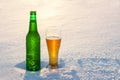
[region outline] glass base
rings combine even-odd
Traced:
[[[46,67],[46,68],[53,69],[58,69],[60,67],[58,65],[54,66],[48,64]]]

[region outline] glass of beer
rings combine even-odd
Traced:
[[[46,32],[46,41],[48,50],[49,58],[49,65],[47,67],[51,69],[55,69],[58,68],[58,55],[61,41],[61,31],[59,29],[53,28],[49,28],[51,29],[47,29]]]

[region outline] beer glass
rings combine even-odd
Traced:
[[[47,29],[46,32],[46,42],[48,50],[49,58],[49,63],[48,68],[53,69],[59,68],[58,67],[58,55],[61,41],[61,34],[60,30],[55,28],[50,28],[52,29]]]

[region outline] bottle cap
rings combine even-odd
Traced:
[[[30,15],[36,15],[36,11],[30,11]]]

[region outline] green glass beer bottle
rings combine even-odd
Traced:
[[[30,20],[29,27],[29,31],[26,37],[26,69],[29,71],[36,71],[40,70],[40,36],[37,30],[37,22],[36,15],[36,11],[30,11]]]

